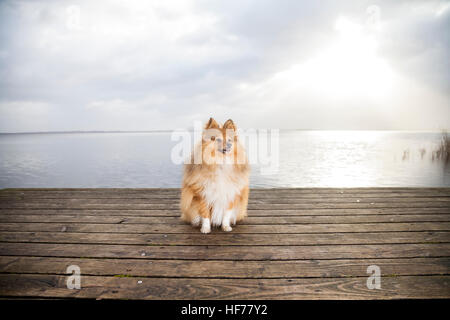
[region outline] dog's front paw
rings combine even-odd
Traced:
[[[232,227],[228,225],[229,226],[223,225],[222,226],[222,230],[226,232],[228,232],[232,231]]]
[[[211,228],[210,226],[202,225],[201,230],[200,228],[201,233],[206,234],[210,233],[211,232]]]
[[[211,223],[209,218],[202,218],[202,225],[200,230],[202,234],[207,234],[211,232]]]

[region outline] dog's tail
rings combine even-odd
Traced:
[[[192,202],[193,199],[195,195],[191,187],[183,187],[181,192],[181,196],[180,207],[182,212],[187,212],[191,206]]]

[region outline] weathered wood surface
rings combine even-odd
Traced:
[[[79,298],[160,299],[386,299],[409,298],[450,298],[450,188],[360,188],[338,189],[329,188],[251,189],[248,218],[228,233],[215,229],[207,236],[180,221],[178,207],[179,189],[73,189],[0,189],[0,296],[11,298]],[[79,265],[82,277],[80,290],[68,290],[66,268],[71,265]],[[381,270],[381,290],[367,288],[367,268],[376,264]]]

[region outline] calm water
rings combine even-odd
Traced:
[[[178,142],[171,141],[170,133],[67,133],[63,134],[0,134],[0,187],[180,187],[182,166],[173,164],[170,157],[172,147]],[[324,187],[421,186],[432,187],[443,186],[450,187],[450,165],[446,166],[440,162],[431,160],[431,152],[439,143],[441,133],[405,132],[343,131],[338,132],[312,131],[286,131],[280,133],[279,169],[277,174],[261,175],[258,165],[252,165],[251,187]],[[426,151],[422,158],[420,151],[423,147]],[[409,156],[404,154],[404,150],[409,150]]]

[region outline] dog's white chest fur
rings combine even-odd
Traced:
[[[216,168],[214,175],[213,175],[204,181],[202,194],[209,207],[213,208],[212,209],[211,223],[216,226],[221,225],[225,212],[244,186],[244,182],[239,179],[234,175],[233,166],[224,164]],[[231,222],[235,224],[236,218],[236,209],[231,214]]]

